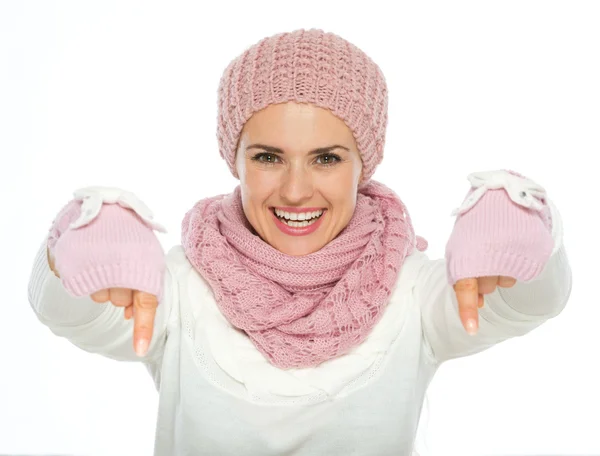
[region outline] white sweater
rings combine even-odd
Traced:
[[[219,311],[209,286],[187,260],[181,246],[168,252],[164,299],[159,303],[152,342],[147,357],[137,358],[132,346],[133,320],[124,320],[122,309],[109,304],[99,305],[87,298],[72,298],[64,289],[47,265],[45,242],[40,248],[30,279],[29,298],[36,315],[54,334],[66,338],[81,349],[119,360],[139,360],[146,365],[153,378],[160,395],[154,455],[261,455],[343,455],[370,456],[411,454],[426,389],[440,364],[447,360],[476,353],[509,338],[523,335],[560,313],[567,301],[571,291],[571,272],[562,242],[562,226],[556,209],[551,202],[555,248],[545,269],[535,280],[496,291],[485,297],[485,305],[480,311],[480,328],[477,336],[469,336],[460,323],[456,298],[446,278],[445,260],[429,260],[426,254],[417,251],[406,259],[383,317],[364,343],[345,356],[328,361],[315,368],[283,371],[271,366],[244,334],[231,326]]]

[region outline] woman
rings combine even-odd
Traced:
[[[240,184],[231,194],[202,199],[183,217],[182,242],[165,256],[153,231],[163,229],[136,195],[120,189],[95,187],[83,189],[59,212],[39,252],[30,281],[30,303],[41,321],[57,334],[85,350],[119,360],[139,360],[147,365],[161,394],[154,454],[261,455],[410,455],[426,389],[441,362],[475,353],[509,338],[525,334],[562,311],[570,294],[571,274],[562,240],[561,218],[542,187],[513,171],[495,171],[470,174],[471,189],[459,209],[444,259],[430,261],[424,252],[427,242],[416,236],[404,205],[392,190],[371,178],[383,155],[387,116],[387,87],[379,67],[354,45],[333,34],[313,29],[280,34],[261,40],[232,61],[222,76],[219,89],[218,137],[220,153]]]

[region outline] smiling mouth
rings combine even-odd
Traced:
[[[321,210],[310,212],[292,213],[279,210],[275,208],[271,208],[271,210],[278,220],[290,227],[295,228],[303,228],[309,226],[313,224],[322,217],[326,210]]]

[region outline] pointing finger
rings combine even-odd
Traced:
[[[57,278],[60,278],[60,275],[57,270],[56,272],[54,256],[51,254],[49,249],[47,247],[47,256],[48,264],[50,268]]]
[[[459,308],[459,313],[461,321],[466,330],[470,335],[474,335],[477,333],[478,323],[478,307],[479,301],[478,282],[476,278],[460,279],[454,286]]]
[[[135,291],[133,300],[134,336],[133,338],[134,348],[138,356],[144,356],[147,352],[152,336],[156,310],[158,304],[156,296],[143,292]]]

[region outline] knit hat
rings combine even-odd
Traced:
[[[365,53],[349,42],[334,34],[317,29],[301,29],[290,32],[277,34],[261,40],[246,50],[229,64],[222,75],[218,91],[218,124],[217,135],[220,153],[236,178],[235,159],[240,134],[246,121],[256,112],[272,104],[288,102],[309,103],[328,110],[345,122],[352,131],[363,161],[363,180],[368,180],[382,160],[387,122],[387,112],[388,102],[387,87],[382,71]]]

